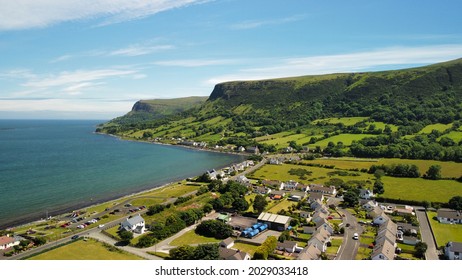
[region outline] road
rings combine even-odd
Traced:
[[[354,240],[353,237],[354,233],[358,233],[360,235],[363,231],[362,227],[358,223],[356,217],[355,217],[345,209],[338,209],[338,212],[344,216],[343,222],[345,226],[344,240],[340,249],[337,255],[337,260],[354,260],[358,250],[360,244],[359,240]],[[348,222],[350,225],[349,227],[345,227]]]
[[[254,166],[249,168],[238,174],[234,176],[230,177],[230,180],[235,180],[240,176],[244,176],[250,173],[251,173],[256,170],[263,166],[265,163],[266,165],[267,159],[265,158],[263,158],[259,163]]]
[[[426,260],[439,260],[437,248],[435,244],[432,231],[428,222],[427,217],[425,210],[426,209],[420,208],[416,208],[415,212],[420,225],[420,229],[422,240],[422,241],[426,243],[428,247],[425,256]]]

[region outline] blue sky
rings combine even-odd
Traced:
[[[350,1],[272,0],[147,0],[143,1],[113,0],[0,0],[0,118],[63,118],[108,119],[125,114],[137,100],[209,95],[216,83],[233,80],[246,80],[343,72],[372,71],[403,68],[434,63],[462,57],[462,16],[462,1],[454,0],[386,1],[354,0]]]

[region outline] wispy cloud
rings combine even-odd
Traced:
[[[271,59],[273,65],[261,67],[240,69],[237,73],[209,78],[205,84],[214,84],[227,81],[236,80],[251,80],[295,76],[333,73],[344,72],[353,72],[377,69],[381,67],[390,66],[394,68],[401,66],[404,67],[445,61],[462,57],[462,45],[433,45],[435,46],[412,47],[398,47],[362,52],[320,56],[298,57],[282,59]]]
[[[173,60],[159,61],[152,63],[155,65],[161,66],[182,67],[201,67],[206,66],[227,65],[234,64],[238,63],[238,60],[224,59],[188,59],[184,60]]]
[[[301,15],[298,15],[294,16],[276,19],[264,20],[248,20],[237,23],[230,26],[231,29],[239,30],[246,29],[251,29],[258,28],[263,26],[272,25],[277,25],[298,21],[299,21],[305,18]]]
[[[98,20],[100,25],[105,25],[138,19],[142,18],[172,9],[184,7],[189,5],[205,3],[209,1],[203,0],[146,0],[142,1],[124,0],[35,0],[0,0],[0,30],[13,30],[33,28],[41,28],[62,22],[82,20]]]
[[[112,51],[108,55],[115,56],[139,56],[149,54],[156,52],[174,49],[175,47],[172,45],[153,45],[149,46],[143,45],[131,45],[131,46]]]

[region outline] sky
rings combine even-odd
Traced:
[[[126,114],[137,100],[144,99],[171,98],[194,96],[208,96],[216,83],[237,80],[248,80],[345,72],[376,71],[420,66],[455,59],[462,57],[462,0],[421,0],[417,1],[387,0],[378,1],[362,0],[334,0],[330,1],[294,0],[31,0],[0,0],[0,118],[19,119],[109,119]]]

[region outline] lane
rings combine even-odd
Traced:
[[[426,260],[439,260],[437,247],[435,243],[433,233],[427,219],[427,216],[424,208],[416,208],[415,212],[420,225],[420,229],[422,240],[422,241],[426,243],[428,247],[425,256]]]
[[[336,260],[354,260],[356,256],[360,244],[359,239],[354,241],[353,237],[354,233],[358,233],[360,235],[363,231],[362,227],[358,223],[356,217],[355,217],[345,209],[338,209],[339,213],[343,215],[343,221],[345,228],[344,239],[341,247],[339,251]],[[346,227],[347,222],[351,226]]]

